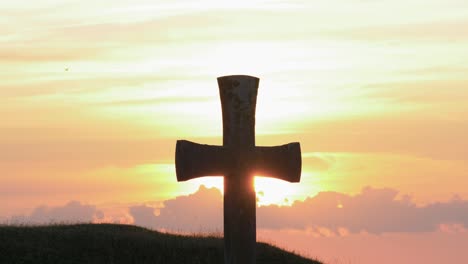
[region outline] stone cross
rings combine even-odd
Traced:
[[[243,75],[218,77],[218,83],[221,101],[223,124],[223,146],[216,146],[199,144],[184,140],[178,140],[176,146],[176,172],[178,181],[184,181],[203,176],[224,176],[224,228],[225,264],[254,264],[256,260],[256,197],[254,187],[254,175],[268,176],[291,182],[299,182],[301,173],[301,155],[300,144],[296,142],[280,146],[264,147],[255,147],[255,115],[256,101],[259,79],[255,77]]]

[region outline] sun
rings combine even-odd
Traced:
[[[254,185],[257,196],[257,202],[259,206],[272,205],[270,204],[283,205],[290,205],[299,198],[300,192],[297,184],[285,181],[272,178],[257,176],[254,180]]]
[[[259,206],[274,205],[278,205],[282,206],[287,205],[291,205],[294,201],[304,199],[300,187],[297,183],[292,183],[277,179],[259,176],[254,177],[254,186],[257,198],[257,203]],[[203,178],[193,179],[191,184],[195,185],[193,189],[198,189],[199,186],[203,185],[208,188],[217,188],[223,193],[223,177],[201,177]]]

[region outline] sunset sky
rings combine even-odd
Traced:
[[[460,247],[468,243],[468,3],[464,0],[298,1],[290,0],[235,1],[87,0],[6,0],[0,3],[0,222],[47,222],[53,220],[133,223],[158,229],[194,232],[222,228],[221,178],[204,178],[181,183],[176,182],[174,159],[176,139],[184,139],[209,144],[222,144],[221,108],[216,78],[223,75],[244,74],[260,77],[257,105],[256,145],[278,145],[296,141],[301,143],[303,164],[301,182],[293,184],[264,178],[256,178],[259,238],[333,263],[412,263],[468,263],[468,253]],[[171,219],[171,215],[185,213],[199,217],[196,226]]]

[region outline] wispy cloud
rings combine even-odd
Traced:
[[[89,223],[93,221],[97,220],[103,217],[103,212],[99,210],[93,205],[83,204],[78,201],[71,201],[66,204],[62,206],[51,207],[47,206],[42,206],[35,208],[31,214],[24,216],[15,216],[10,219],[11,223],[18,224],[41,224],[64,223],[70,223],[85,222]]]
[[[416,22],[409,24],[380,25],[370,26],[366,25],[359,28],[342,30],[338,30],[334,32],[330,32],[329,35],[334,37],[347,38],[364,41],[393,41],[399,43],[407,42],[408,41],[433,42],[442,43],[440,42],[450,43],[454,41],[468,41],[468,20],[464,19],[454,19],[452,20],[432,21],[420,22]]]

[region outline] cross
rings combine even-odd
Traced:
[[[255,146],[255,114],[256,102],[259,79],[253,76],[239,75],[217,77],[221,101],[223,124],[223,146],[218,146],[199,144],[185,140],[177,140],[175,157],[177,181],[184,181],[205,176],[224,176],[224,232],[225,264],[255,264],[256,230],[256,197],[254,187],[254,175],[268,176],[291,182],[299,182],[301,173],[301,155],[300,144],[297,142],[279,146],[265,147]]]

